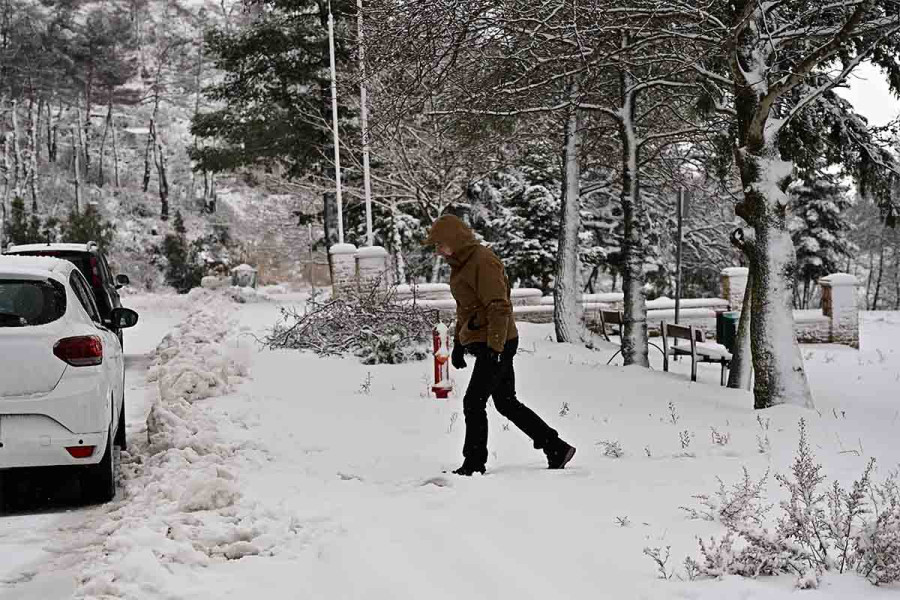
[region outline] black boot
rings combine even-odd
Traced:
[[[485,473],[485,466],[464,461],[463,465],[455,470],[452,471],[452,473],[462,476],[470,476],[477,472],[483,474]]]
[[[558,439],[543,449],[547,457],[549,469],[563,469],[568,462],[572,459],[577,449]]]

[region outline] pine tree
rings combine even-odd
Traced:
[[[472,185],[468,193],[472,201],[471,220],[476,229],[504,263],[511,282],[516,286],[541,288],[546,294],[552,287],[557,253],[560,203],[558,183],[549,178],[541,171],[527,165],[521,168],[507,168],[493,172],[490,176]]]
[[[327,14],[327,3],[319,0],[262,0],[252,3],[251,23],[239,29],[212,30],[205,39],[216,66],[224,75],[221,81],[205,90],[209,98],[225,104],[217,110],[198,114],[192,123],[192,133],[202,140],[217,141],[213,144],[199,145],[191,150],[198,169],[215,172],[256,165],[270,169],[274,163],[280,164],[291,176],[304,176],[310,168],[323,170],[323,157],[331,157],[331,111]],[[355,5],[347,0],[336,0],[330,4],[335,20],[335,39],[337,71],[345,76],[353,71],[350,42],[354,41]],[[348,126],[349,109],[340,104],[341,130]],[[355,143],[358,135],[346,135],[346,143]]]
[[[180,293],[186,293],[199,285],[204,271],[199,264],[196,248],[187,241],[186,228],[180,211],[176,211],[173,223],[175,233],[166,235],[163,241],[162,251],[168,262],[168,268],[166,272],[166,282]]]
[[[819,278],[841,270],[841,266],[853,248],[849,238],[851,227],[843,213],[852,203],[847,187],[840,184],[835,175],[822,174],[808,178],[791,189],[793,214],[789,227],[796,250],[796,283],[794,292],[795,306],[807,309]]]

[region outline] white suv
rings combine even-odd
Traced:
[[[27,467],[70,465],[79,469],[84,499],[90,502],[104,502],[113,498],[115,491],[115,468],[113,445],[125,448],[124,401],[124,357],[117,335],[103,325],[90,286],[73,263],[56,258],[0,256],[0,484],[6,470]],[[137,323],[137,313],[126,308],[115,308],[111,320],[117,329],[130,327]]]

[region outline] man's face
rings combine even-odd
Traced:
[[[438,254],[445,258],[449,258],[454,254],[451,248],[444,244],[439,244],[435,247]]]

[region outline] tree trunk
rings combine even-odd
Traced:
[[[151,132],[156,142],[154,149],[154,159],[156,166],[158,178],[158,188],[161,205],[161,220],[167,221],[169,217],[169,188],[166,169],[165,151],[161,141],[158,136],[154,124],[151,124],[153,128]]]
[[[59,110],[56,116],[56,120],[53,125],[52,132],[51,158],[51,162],[57,162],[58,158],[58,140],[59,136],[58,129],[58,124],[62,119],[64,112],[64,106],[61,101]]]
[[[88,71],[85,92],[85,111],[83,122],[79,112],[79,121],[81,140],[80,138],[84,159],[84,173],[89,175],[91,166],[90,159],[90,145],[91,141],[90,137],[91,119],[93,82],[94,72],[92,64]]]
[[[53,117],[51,102],[46,103],[47,120],[46,125],[46,136],[47,158],[48,163],[56,162],[53,150],[53,134],[56,127]]]
[[[81,156],[84,173],[88,173],[89,165],[88,149],[86,145],[85,132],[85,127],[80,107],[76,107],[77,119],[78,129],[77,127],[78,142],[82,156]]]
[[[872,310],[871,301],[871,293],[872,285],[874,278],[874,254],[870,250],[869,255],[869,263],[867,279],[866,290],[866,306],[867,310]]]
[[[45,102],[43,97],[39,97],[37,105],[36,118],[36,123],[34,124],[35,132],[35,138],[34,145],[36,158],[36,162],[40,162],[41,158],[40,156],[42,144],[41,145],[42,123]]]
[[[80,214],[82,210],[81,183],[80,153],[79,144],[79,136],[74,127],[72,129],[72,153],[73,175],[73,180],[75,188],[75,210],[76,214]]]
[[[432,263],[432,270],[430,278],[430,283],[437,283],[439,278],[442,261],[440,255],[434,255]]]
[[[110,97],[110,100],[106,117],[104,121],[104,127],[101,139],[99,158],[98,182],[100,187],[103,187],[105,183],[104,169],[105,159],[105,150],[106,142],[112,119],[112,115],[113,105]]]
[[[623,69],[621,76],[624,101],[619,125],[622,148],[622,181],[621,200],[624,224],[622,285],[624,296],[624,320],[622,340],[622,355],[624,365],[634,364],[649,368],[647,321],[643,270],[646,252],[642,232],[642,223],[644,219],[644,207],[640,192],[639,151],[635,129],[635,94],[629,91],[632,86],[631,76]]]
[[[151,117],[145,151],[144,169],[142,190],[143,189],[144,194],[148,192],[151,175],[151,155],[153,154],[155,146],[154,134],[155,128],[153,119]]]
[[[751,380],[752,370],[751,337],[751,326],[752,286],[753,274],[750,270],[748,277],[737,334],[734,347],[735,351],[730,366],[727,387],[741,389],[749,389]]]
[[[406,270],[405,263],[402,252],[402,239],[397,217],[398,210],[395,204],[391,206],[392,224],[392,232],[395,255],[395,272],[398,284],[406,283]]]
[[[32,101],[29,107],[29,114],[28,159],[26,183],[32,196],[32,209],[34,215],[38,210],[37,177],[37,157],[39,149],[38,140],[38,121],[35,112],[35,103]]]
[[[114,184],[116,188],[120,188],[119,159],[117,140],[117,129],[114,122],[111,123],[112,133],[112,141],[114,164]]]
[[[3,192],[0,198],[0,252],[2,252],[6,245],[5,230],[5,226],[7,215],[7,208],[11,191],[11,183],[10,138],[8,132],[3,138],[3,152],[1,165],[3,170]]]
[[[197,70],[195,80],[195,99],[193,117],[194,122],[199,112],[201,96],[201,86],[204,54],[203,53],[204,45],[202,37],[198,42],[198,53]],[[190,173],[190,177],[189,198],[192,203],[195,201],[195,192],[196,172],[192,163]],[[196,136],[193,136],[192,144],[196,148]]]
[[[557,343],[578,342],[583,340],[578,278],[579,265],[578,248],[578,235],[580,228],[580,136],[578,111],[574,102],[565,126],[564,173],[564,197],[561,203],[556,275],[554,289],[554,321]],[[578,87],[574,84],[570,92],[570,96],[577,99]]]
[[[793,309],[793,293],[796,265],[796,254],[787,226],[787,197],[784,191],[791,180],[792,165],[782,160],[775,146],[760,146],[754,153],[745,147],[735,151],[744,189],[744,198],[736,208],[738,215],[750,224],[752,230],[740,244],[748,260],[753,277],[750,332],[753,356],[755,408],[766,408],[780,404],[794,404],[810,408],[814,406],[794,328]]]
[[[17,198],[22,196],[20,187],[22,182],[20,174],[24,167],[24,161],[22,156],[19,138],[19,131],[17,115],[17,101],[13,100],[11,104],[11,114],[12,134],[13,144],[12,142],[13,152],[12,157],[13,161],[12,170],[12,181],[13,197]]]
[[[880,238],[879,267],[875,286],[875,290],[871,310],[878,310],[878,303],[882,284],[884,268],[885,242],[885,226],[883,226]]]

